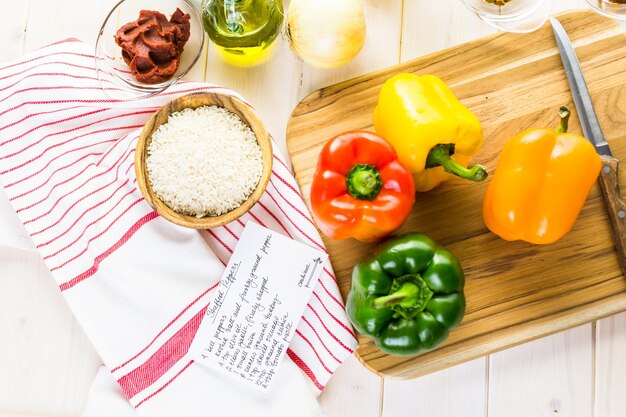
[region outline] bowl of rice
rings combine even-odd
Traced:
[[[178,97],[158,110],[144,126],[137,143],[135,157],[135,169],[138,186],[147,202],[159,215],[180,226],[199,229],[208,229],[232,222],[247,212],[259,199],[265,190],[271,176],[273,155],[271,139],[262,122],[250,106],[233,96],[214,92],[201,92]]]

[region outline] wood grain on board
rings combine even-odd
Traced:
[[[460,363],[527,341],[588,322],[626,309],[626,281],[621,271],[598,189],[594,188],[573,230],[559,242],[544,247],[521,242],[505,242],[489,232],[482,223],[481,210],[486,183],[474,184],[453,180],[430,192],[418,195],[413,213],[398,233],[415,230],[426,233],[458,255],[466,272],[467,313],[462,324],[440,348],[416,358],[389,356],[379,351],[370,339],[361,336],[358,354],[365,365],[381,374],[400,377],[414,377]],[[573,108],[573,102],[551,30],[548,26],[529,34],[498,34],[319,90],[306,97],[294,110],[287,129],[287,142],[298,182],[307,200],[318,153],[327,139],[348,129],[372,129],[372,114],[382,82],[398,72],[431,73],[440,76],[483,123],[486,143],[473,160],[494,170],[502,143],[525,128],[557,125],[557,108],[565,104]],[[572,38],[583,67],[604,132],[617,159],[626,158],[626,38],[618,25],[610,20],[587,11],[574,11],[559,16]],[[351,267],[372,248],[355,240],[337,241],[325,239],[344,297],[349,290]],[[569,131],[580,133],[578,119],[573,118]],[[621,183],[626,185],[626,177],[622,171]]]

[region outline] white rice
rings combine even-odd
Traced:
[[[167,123],[160,126],[152,136],[146,160],[148,174],[153,190],[160,200],[178,213],[200,217],[221,215],[238,207],[252,194],[259,182],[262,172],[262,154],[254,133],[238,116],[223,108],[215,106],[206,106],[195,109],[187,109],[171,114]]]

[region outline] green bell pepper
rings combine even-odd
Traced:
[[[372,338],[382,351],[394,355],[415,356],[433,349],[446,339],[450,331],[460,323],[465,312],[464,274],[457,258],[426,235],[417,233],[410,233],[391,240],[380,246],[373,256],[355,265],[352,274],[352,286],[347,301],[347,311],[352,323],[359,332]]]

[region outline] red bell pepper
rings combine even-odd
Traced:
[[[383,138],[375,134],[362,131],[351,131],[340,134],[328,141],[320,153],[311,188],[311,203],[313,214],[319,228],[325,235],[334,239],[343,239],[352,237],[365,242],[378,240],[401,226],[410,213],[415,200],[415,188],[412,173],[401,164],[393,146]]]

